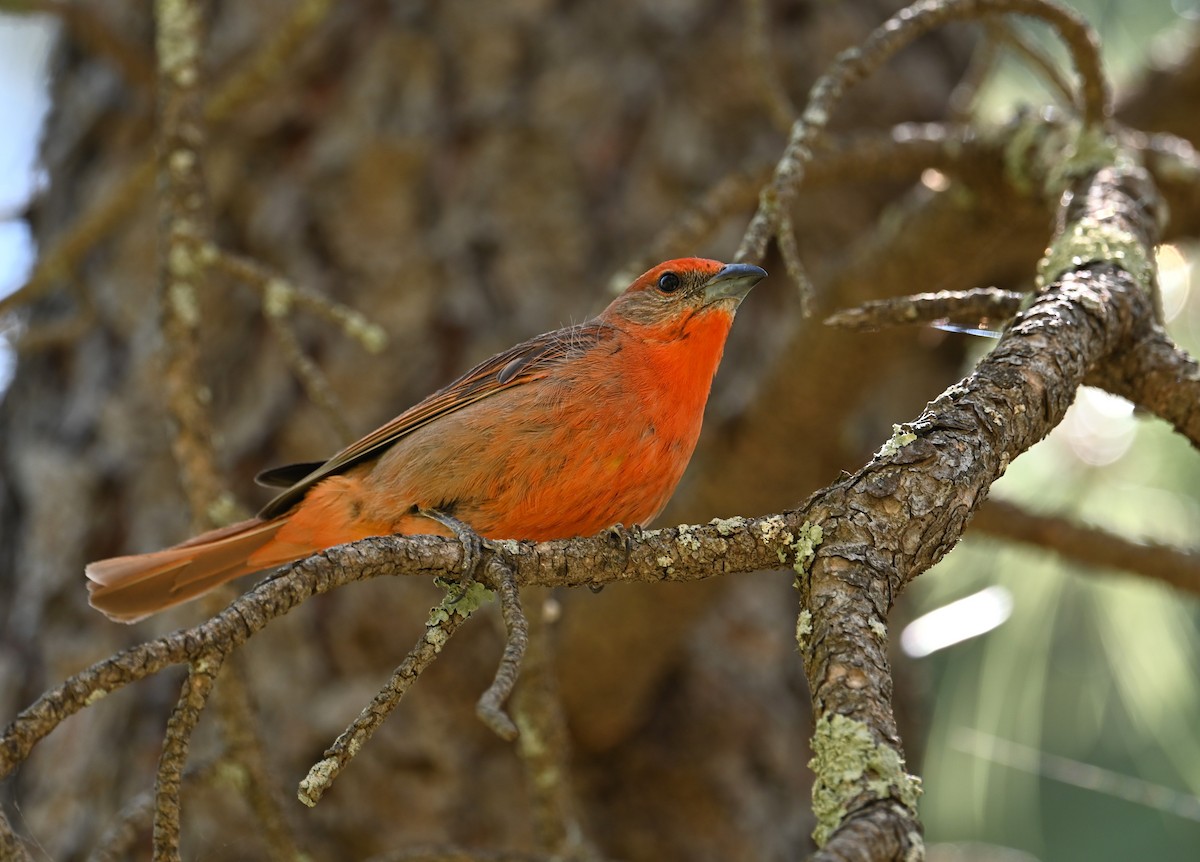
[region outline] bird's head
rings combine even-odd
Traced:
[[[724,264],[718,261],[699,258],[682,258],[661,263],[635,279],[601,314],[600,319],[618,325],[631,325],[643,330],[660,333],[664,339],[677,337],[685,332],[691,323],[714,314],[730,322],[738,305],[752,287],[768,274],[762,268],[748,264]]]

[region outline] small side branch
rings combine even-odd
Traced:
[[[344,767],[361,749],[387,717],[399,704],[404,695],[435,659],[452,636],[479,604],[487,590],[477,583],[472,582],[465,585],[452,585],[442,603],[432,610],[423,634],[387,683],[325,753],[323,759],[313,766],[298,787],[298,800],[310,807],[315,806]]]
[[[536,845],[541,850],[567,860],[591,860],[600,858],[599,852],[585,835],[571,776],[569,733],[560,697],[554,665],[556,640],[555,623],[562,610],[546,590],[535,588],[533,592],[540,604],[530,616],[530,642],[521,679],[514,696],[513,709],[516,722],[521,729],[518,746],[531,799],[531,817]]]
[[[796,109],[785,88],[772,55],[769,35],[770,31],[766,0],[745,0],[747,53],[760,83],[759,90],[772,121],[776,127],[785,132],[789,130],[796,117]]]
[[[206,294],[208,266],[202,251],[210,231],[207,192],[202,164],[205,139],[201,61],[205,24],[200,0],[155,0],[156,50],[158,61],[158,130],[157,149],[159,213],[158,236],[165,403],[176,425],[172,446],[192,512],[193,526],[202,530],[228,519],[233,500],[219,478],[211,445],[213,436],[208,407],[210,392],[201,381],[199,337],[202,297]]]
[[[1014,504],[993,498],[980,507],[971,522],[971,527],[989,536],[1031,545],[1057,553],[1069,561],[1096,568],[1122,570],[1164,582],[1179,589],[1200,595],[1200,553],[1159,544],[1134,542],[1101,529],[1084,525],[1058,516],[1034,514]]]
[[[0,809],[0,858],[14,862],[33,862],[25,845],[14,833],[8,820],[2,809]]]
[[[870,331],[894,326],[930,323],[943,320],[964,325],[978,325],[981,320],[1006,321],[1016,314],[1027,294],[995,288],[978,288],[958,291],[941,291],[867,302],[857,307],[841,310],[825,319],[826,325],[858,331]]]
[[[1100,62],[1097,38],[1082,16],[1046,0],[923,0],[901,11],[871,33],[861,46],[844,50],[811,88],[805,110],[793,126],[787,146],[776,167],[772,181],[761,193],[759,206],[746,231],[735,258],[739,261],[759,262],[764,258],[768,242],[777,234],[781,217],[790,205],[818,147],[823,143],[830,117],[847,90],[877,70],[903,48],[930,31],[952,21],[977,19],[992,13],[1014,13],[1035,17],[1050,25],[1066,45],[1081,81],[1082,116],[1086,127],[1100,126],[1110,113],[1110,95]]]
[[[1128,349],[1093,371],[1086,382],[1123,397],[1171,424],[1174,429],[1188,439],[1194,448],[1200,449],[1200,363],[1172,341],[1159,326],[1148,327],[1142,337]]]
[[[203,655],[191,664],[176,706],[168,722],[157,772],[154,805],[153,843],[155,860],[169,862],[179,859],[180,823],[180,790],[191,737],[211,693],[225,656],[214,651]]]
[[[88,862],[123,862],[131,857],[135,846],[144,833],[151,828],[154,814],[155,790],[150,789],[132,798],[120,811],[112,824],[89,853]],[[210,781],[226,762],[218,759],[186,769],[183,778],[185,786]]]
[[[226,745],[225,761],[228,769],[239,770],[245,780],[238,782],[262,829],[262,836],[271,853],[271,858],[278,860],[297,860],[302,858],[276,791],[278,785],[269,773],[262,739],[258,731],[258,721],[242,656],[236,654],[231,657],[216,700],[216,709],[221,722],[221,733]]]

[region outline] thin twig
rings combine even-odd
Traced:
[[[37,298],[61,280],[70,279],[85,253],[110,234],[140,203],[156,175],[155,159],[148,155],[122,179],[121,183],[72,224],[64,235],[43,250],[28,281],[17,290],[0,299],[0,316]],[[304,0],[279,27],[272,38],[225,82],[217,87],[204,106],[204,118],[214,124],[225,121],[260,94],[286,71],[289,61],[331,8],[331,0]]]
[[[976,102],[987,80],[994,70],[1000,55],[999,47],[995,39],[988,33],[987,37],[981,40],[970,56],[967,67],[959,81],[955,85],[947,99],[947,115],[955,121],[965,121],[972,117],[975,111]]]
[[[493,681],[477,702],[476,713],[482,722],[503,739],[513,742],[518,736],[518,728],[504,711],[503,706],[512,692],[520,673],[521,664],[528,642],[528,622],[521,608],[519,591],[515,583],[512,569],[494,556],[488,563],[488,580],[495,585],[506,633],[506,644]]]
[[[340,398],[319,366],[305,354],[294,331],[283,317],[268,312],[265,317],[286,362],[303,387],[308,398],[322,413],[345,445],[353,441],[356,437],[345,418],[346,414]]]
[[[231,117],[264,92],[270,84],[280,79],[312,32],[325,19],[333,5],[332,0],[302,0],[292,6],[292,13],[272,29],[272,37],[243,65],[239,66],[229,78],[220,84],[206,106],[206,117],[211,122],[219,122]]]
[[[207,192],[202,165],[205,137],[201,59],[205,25],[200,0],[156,0],[155,10],[159,114],[157,148],[159,199],[159,239],[164,399],[175,425],[172,447],[192,512],[193,527],[204,530],[223,520],[217,505],[227,508],[233,499],[222,483],[211,445],[213,436],[208,406],[211,396],[202,382],[199,337],[202,298],[207,290],[208,262],[202,252],[209,234]]]
[[[1200,552],[1161,544],[1132,541],[1108,531],[1076,522],[1062,517],[1034,513],[1012,503],[993,498],[979,508],[971,522],[971,528],[991,537],[1028,544],[1061,555],[1066,561],[1094,568],[1120,570],[1163,582],[1181,590],[1200,595]]]
[[[1071,83],[1063,76],[1058,67],[1033,40],[1012,22],[1002,19],[995,19],[988,24],[988,35],[1005,47],[1011,50],[1037,72],[1046,82],[1052,94],[1066,107],[1078,108]]]
[[[131,857],[135,845],[147,830],[151,828],[154,814],[155,792],[152,788],[135,796],[125,804],[112,823],[89,853],[87,862],[121,862]],[[227,762],[218,759],[186,768],[183,777],[184,787],[211,780]]]
[[[776,243],[784,262],[787,275],[797,290],[800,298],[800,312],[802,317],[807,318],[811,315],[814,293],[814,287],[800,256],[794,227],[789,212],[783,211],[781,215],[776,235]]]
[[[1065,43],[1081,79],[1084,125],[1090,128],[1106,121],[1111,106],[1108,85],[1100,65],[1097,38],[1087,22],[1076,13],[1046,0],[921,0],[892,17],[869,35],[862,45],[843,51],[812,87],[803,113],[793,126],[789,141],[771,182],[761,193],[759,206],[746,231],[734,260],[760,262],[765,256],[767,244],[777,232],[781,216],[790,205],[815,150],[823,140],[832,112],[848,89],[878,69],[899,50],[931,30],[952,21],[978,18],[986,14],[1000,12],[1028,15],[1047,22]]]
[[[777,65],[772,56],[769,34],[770,33],[766,0],[745,0],[747,54],[759,81],[759,92],[775,126],[785,132],[789,130],[796,118],[796,109],[790,98],[779,74]]]
[[[168,722],[156,777],[154,797],[153,841],[155,862],[172,862],[179,859],[180,825],[181,806],[180,795],[183,774],[192,735],[213,688],[225,655],[214,650],[206,653],[191,663],[176,706]]]
[[[244,771],[246,780],[239,783],[253,810],[273,860],[299,860],[304,858],[297,845],[276,790],[278,785],[269,773],[262,739],[258,731],[259,718],[252,702],[250,686],[242,658],[236,654],[230,657],[229,665],[216,698],[216,709],[221,722],[221,733],[227,747],[226,757],[230,764]]]
[[[11,294],[0,298],[0,316],[38,298],[60,281],[72,279],[74,269],[87,251],[105,237],[132,212],[150,186],[155,174],[155,162],[147,158],[123,177],[119,185],[103,197],[101,201],[72,223],[64,235],[53,242],[41,253],[34,270],[27,282]]]
[[[0,808],[0,859],[9,860],[13,862],[32,862],[32,858],[24,842],[20,840],[14,832],[2,808]]]
[[[599,858],[599,852],[585,834],[571,777],[569,734],[555,671],[557,603],[548,591],[536,587],[532,592],[539,605],[529,617],[529,643],[521,678],[513,697],[513,714],[519,728],[518,749],[526,775],[526,785],[531,798],[531,816],[535,841],[540,850],[568,860],[590,860]]]
[[[900,325],[923,324],[941,320],[976,326],[982,318],[991,321],[1006,321],[1016,314],[1027,294],[995,288],[977,288],[958,291],[941,291],[867,302],[853,308],[840,310],[825,319],[824,324],[850,330],[865,331]]]
[[[210,246],[205,249],[205,255],[216,268],[261,292],[264,312],[268,317],[285,317],[298,305],[339,327],[345,335],[357,341],[369,352],[378,353],[386,344],[387,338],[384,330],[355,309],[333,300],[315,291],[298,286],[264,264],[250,258]]]
[[[399,703],[404,695],[434,660],[458,628],[478,606],[487,590],[477,582],[451,585],[444,600],[432,610],[423,634],[386,684],[324,754],[323,759],[313,766],[298,786],[298,799],[309,807],[315,806],[347,763],[355,756]]]

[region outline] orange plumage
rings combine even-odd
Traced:
[[[665,262],[639,277],[594,320],[534,338],[488,360],[324,463],[300,464],[265,472],[260,481],[288,487],[253,519],[210,532],[163,551],[98,561],[87,566],[91,604],[115,620],[131,622],[199,595],[235,577],[301,559],[326,548],[377,534],[448,534],[442,525],[418,513],[434,509],[463,521],[485,537],[543,540],[593,534],[615,523],[646,524],[662,510],[681,477],[697,442],[707,398],[738,303],[766,273],[758,267],[691,258]]]

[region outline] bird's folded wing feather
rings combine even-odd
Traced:
[[[259,475],[259,482],[278,485],[281,478],[302,477],[266,505],[259,514],[259,518],[272,518],[290,509],[318,482],[380,453],[400,439],[433,421],[497,393],[543,378],[556,366],[591,349],[614,335],[615,331],[610,325],[593,321],[542,335],[522,343],[483,362],[446,387],[434,393],[395,418],[320,464],[292,465],[271,469]],[[316,467],[304,475],[299,472],[306,467]]]

